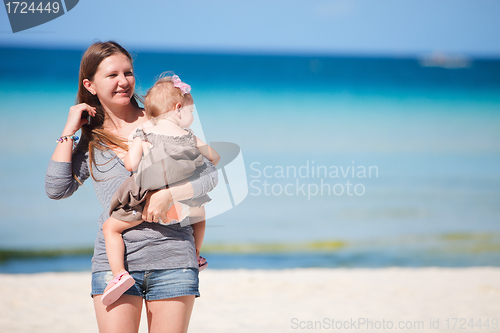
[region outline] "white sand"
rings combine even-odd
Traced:
[[[190,326],[190,332],[312,332],[333,331],[356,332],[384,332],[383,326],[393,326],[392,330],[408,332],[500,332],[500,323],[493,330],[493,318],[500,322],[500,267],[451,269],[439,268],[339,269],[295,269],[274,271],[264,270],[207,270],[201,273],[201,298],[197,299]],[[42,332],[58,333],[97,332],[90,293],[90,273],[46,273],[27,275],[0,275],[0,332]],[[483,325],[489,317],[490,328],[477,326],[479,319]],[[139,332],[146,332],[147,328],[144,321]],[[475,327],[468,326],[470,319],[474,320]],[[401,324],[409,329],[396,329]],[[332,330],[332,325],[343,325]],[[459,329],[465,319],[466,325]],[[434,328],[430,327],[432,319]],[[361,325],[363,319],[367,322]]]

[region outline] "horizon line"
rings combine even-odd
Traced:
[[[133,53],[141,52],[150,53],[182,54],[197,55],[224,55],[247,56],[306,57],[335,58],[375,58],[398,59],[425,59],[436,56],[442,56],[452,58],[460,58],[468,60],[500,60],[500,54],[496,54],[447,52],[438,50],[432,51],[413,52],[351,51],[302,50],[284,49],[277,50],[265,49],[210,48],[164,47],[157,47],[138,45],[127,45],[128,50]],[[47,44],[43,45],[37,44],[18,44],[14,43],[0,45],[0,49],[50,50],[71,51],[79,51],[84,52],[88,46],[72,44],[73,45]]]

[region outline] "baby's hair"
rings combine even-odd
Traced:
[[[146,114],[149,118],[154,118],[169,111],[173,111],[176,104],[179,103],[184,106],[193,102],[190,93],[183,93],[180,88],[174,86],[174,82],[173,81],[176,76],[171,72],[166,72],[161,74],[159,78],[155,83],[148,91],[144,98],[144,106]]]

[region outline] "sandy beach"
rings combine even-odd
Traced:
[[[313,331],[382,332],[396,330],[408,332],[500,332],[500,268],[487,267],[469,268],[434,268],[341,269],[238,270],[207,270],[201,273],[201,297],[196,301],[189,332],[308,332]],[[0,332],[33,332],[42,333],[73,332],[97,332],[90,292],[90,272],[77,273],[47,273],[24,275],[0,275]],[[147,326],[144,320],[141,324],[140,332],[147,332]]]

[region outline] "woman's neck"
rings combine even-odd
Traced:
[[[108,131],[118,134],[126,130],[132,125],[137,126],[136,121],[144,115],[142,109],[134,107],[132,104],[129,104],[120,108],[116,108],[116,107],[111,110],[108,108],[104,107],[105,113],[106,111],[106,116],[103,124],[103,128]]]

